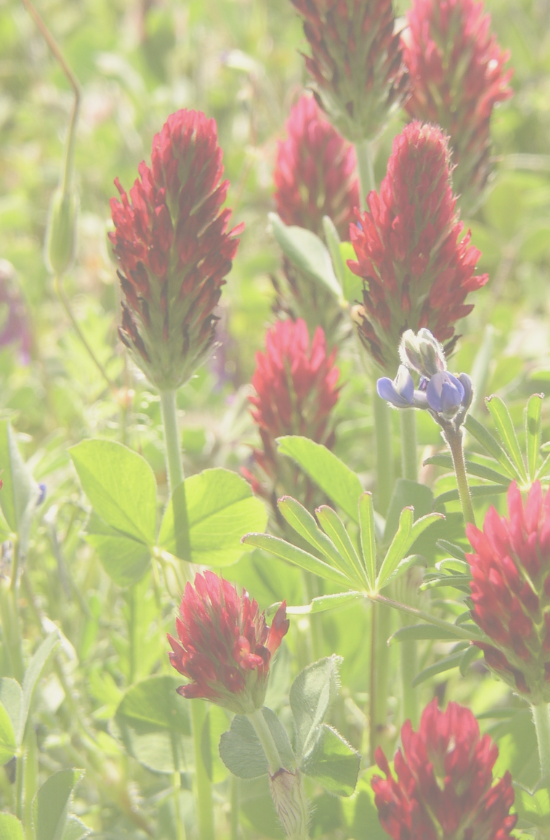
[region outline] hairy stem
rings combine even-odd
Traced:
[[[183,484],[184,476],[179,439],[176,404],[176,392],[172,390],[160,392],[161,409],[165,440],[165,451],[169,486],[172,496],[171,503],[174,509],[174,522],[176,526],[178,556],[183,556],[190,559],[187,511],[184,492],[174,494],[175,490]],[[193,737],[195,764],[195,777],[199,831],[199,840],[215,840],[211,783],[204,764],[201,747],[202,730],[206,716],[206,706],[203,700],[190,700],[191,725]]]
[[[455,472],[457,481],[458,491],[463,513],[465,523],[476,525],[476,523],[466,471],[464,458],[462,429],[455,430],[449,427],[444,429],[443,434],[451,452]]]
[[[366,199],[369,193],[376,188],[373,163],[371,144],[369,140],[363,140],[355,144],[355,148],[360,187],[360,202],[361,210],[364,211],[367,206]]]
[[[533,719],[535,724],[538,746],[541,771],[541,780],[550,776],[550,706],[546,703],[532,706]]]
[[[394,487],[394,471],[393,467],[391,410],[386,401],[381,399],[376,392],[376,384],[373,383],[373,410],[375,433],[377,492],[378,490],[377,510],[384,516],[387,512]]]
[[[402,477],[411,481],[418,481],[417,435],[416,424],[416,409],[400,409],[401,443]]]

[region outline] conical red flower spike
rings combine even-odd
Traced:
[[[475,267],[481,252],[470,245],[470,231],[461,239],[463,226],[458,217],[450,179],[450,156],[446,137],[438,127],[413,121],[395,139],[386,174],[379,193],[371,192],[367,198],[368,210],[358,216],[359,222],[349,229],[357,260],[348,262],[350,269],[364,280],[363,305],[355,308],[354,315],[362,342],[380,367],[392,375],[399,365],[398,350],[401,335],[407,328],[416,332],[425,327],[442,343],[453,339],[455,322],[469,313],[474,305],[465,303],[467,295],[487,283],[488,275],[475,275]],[[446,347],[447,353],[454,342]]]
[[[119,274],[123,295],[120,338],[130,350],[136,363],[159,390],[172,390],[184,383],[206,356],[214,340],[216,318],[213,313],[239,242],[235,237],[242,229],[241,225],[227,233],[230,209],[221,210],[228,188],[228,181],[221,181],[223,170],[215,123],[200,112],[181,110],[169,116],[161,131],[153,140],[151,167],[142,162],[139,167],[139,175],[128,195],[116,179],[122,201],[110,200],[115,231],[109,234],[120,268]]]
[[[543,497],[540,481],[531,486],[525,506],[515,481],[508,490],[508,517],[500,517],[493,507],[486,513],[482,532],[471,524],[467,526],[467,535],[475,553],[467,555],[473,578],[471,584],[472,618],[494,643],[475,643],[483,650],[487,665],[517,691],[524,695],[533,705],[550,702],[550,491]]]
[[[325,215],[330,217],[342,238],[347,240],[350,222],[354,219],[354,209],[359,203],[358,181],[355,172],[356,161],[353,147],[345,141],[324,117],[313,97],[304,95],[292,109],[286,127],[288,136],[286,140],[279,141],[274,174],[276,209],[282,220],[288,225],[295,225],[309,229],[319,236],[323,235],[322,219]]]
[[[382,130],[392,113],[400,108],[408,93],[408,77],[403,64],[400,43],[391,0],[290,0],[304,20],[304,32],[311,49],[311,56],[304,56],[307,69],[313,80],[314,91],[333,124],[343,136],[354,143],[375,137]]]
[[[510,837],[518,817],[509,813],[514,801],[514,792],[509,772],[494,785],[492,770],[499,752],[488,735],[481,736],[476,718],[468,708],[451,701],[444,712],[439,711],[435,698],[424,710],[418,732],[414,732],[410,721],[406,721],[401,730],[402,748],[395,755],[395,777],[382,750],[378,747],[375,761],[387,777],[373,776],[372,784],[381,825],[393,840],[504,840]]]
[[[252,415],[259,428],[264,450],[254,450],[254,461],[274,483],[277,479],[281,465],[276,450],[275,438],[285,435],[303,435],[330,448],[335,440],[331,422],[331,414],[339,395],[338,381],[339,371],[334,363],[335,350],[328,354],[323,330],[318,327],[310,344],[307,327],[304,321],[300,319],[295,322],[291,320],[278,321],[266,335],[266,353],[256,353],[256,369],[251,380],[257,395],[248,397],[252,407]],[[245,470],[245,475],[253,484],[256,491],[261,493],[261,484]]]
[[[471,208],[476,202],[490,174],[490,120],[494,105],[511,97],[512,91],[508,84],[513,72],[504,68],[510,53],[501,50],[490,30],[490,16],[484,13],[483,4],[475,0],[414,0],[407,16],[407,25],[402,34],[403,56],[410,74],[412,94],[406,105],[410,117],[438,124],[449,133],[455,167],[453,174],[453,184],[464,208]]]
[[[281,605],[274,616],[271,627],[266,626],[265,613],[260,613],[257,602],[249,599],[245,589],[240,596],[235,587],[212,572],[206,571],[195,576],[194,585],[187,583],[176,623],[178,639],[168,636],[172,651],[169,655],[171,663],[178,672],[190,680],[188,684],[180,687],[177,692],[188,699],[203,698],[239,714],[247,714],[262,707],[268,683],[270,661],[288,630],[289,623],[286,617],[286,601]]]

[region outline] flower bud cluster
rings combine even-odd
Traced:
[[[472,384],[469,375],[462,373],[455,376],[447,371],[447,366],[443,347],[425,327],[415,335],[411,329],[403,333],[399,349],[399,355],[402,361],[394,381],[387,377],[380,378],[377,382],[377,391],[380,397],[396,408],[415,408],[428,410],[439,424],[445,427],[450,421],[457,430],[464,421],[473,397]],[[419,387],[415,390],[411,369],[420,375]]]
[[[290,0],[304,20],[304,32],[311,49],[311,56],[305,56],[306,67],[313,80],[315,93],[331,121],[341,134],[353,143],[374,138],[384,127],[392,113],[399,109],[408,94],[408,77],[403,63],[400,41],[391,0]]]
[[[120,337],[151,383],[161,390],[175,389],[186,382],[206,356],[214,341],[216,319],[214,311],[220,297],[225,275],[230,271],[239,241],[236,237],[242,226],[226,231],[231,211],[222,208],[230,182],[223,180],[222,152],[218,144],[215,121],[198,112],[183,109],[169,116],[161,131],[153,139],[151,166],[140,163],[139,176],[127,195],[117,178],[115,182],[121,196],[120,201],[111,199],[111,209],[115,230],[109,234],[115,256],[120,264],[119,276],[123,295]]]
[[[332,412],[339,396],[338,378],[340,373],[334,363],[336,351],[328,352],[323,330],[318,326],[310,343],[307,325],[301,318],[294,322],[289,319],[285,321],[278,321],[266,335],[266,351],[256,353],[256,368],[251,382],[257,394],[249,397],[252,408],[252,416],[259,429],[263,448],[254,450],[254,462],[274,484],[279,477],[280,465],[275,442],[276,438],[285,435],[303,435],[332,449],[334,441]],[[256,492],[269,498],[271,494],[265,492],[257,478],[247,471],[243,471]],[[294,488],[286,487],[288,493]]]
[[[508,491],[508,517],[501,517],[492,506],[486,514],[482,532],[471,524],[467,526],[467,536],[475,552],[467,555],[473,578],[471,584],[472,618],[491,640],[491,644],[474,642],[483,651],[487,665],[505,681],[535,705],[550,702],[550,491],[543,497],[540,481],[533,483],[524,506],[520,491],[514,481]]]
[[[194,585],[187,583],[176,623],[178,639],[168,636],[172,651],[169,655],[172,666],[191,681],[178,689],[178,693],[189,699],[202,698],[239,714],[248,714],[262,707],[267,687],[271,657],[278,648],[289,627],[285,601],[277,610],[270,628],[266,625],[265,613],[260,613],[257,602],[250,599],[245,589],[240,595],[234,586],[209,570],[195,576]]]
[[[465,302],[468,294],[486,284],[488,275],[475,275],[475,268],[481,252],[470,245],[470,233],[461,238],[463,226],[458,217],[451,181],[451,164],[448,139],[438,127],[416,121],[406,126],[395,139],[386,174],[379,193],[372,191],[367,197],[368,210],[359,215],[357,224],[350,226],[350,236],[358,260],[348,262],[350,269],[364,280],[363,300],[355,315],[360,339],[376,363],[386,372],[395,369],[398,343],[404,330],[427,327],[440,342],[448,342],[446,349],[452,348],[455,322],[468,314],[474,306]]]
[[[509,98],[513,93],[508,85],[513,71],[504,69],[509,53],[501,50],[490,30],[490,16],[484,12],[482,3],[477,0],[414,0],[407,14],[407,26],[402,33],[402,44],[405,63],[410,73],[412,94],[405,107],[411,117],[440,125],[449,135],[456,167],[453,172],[453,188],[461,197],[462,206],[470,208],[475,204],[490,174],[490,118],[495,105]]]
[[[395,756],[394,775],[384,754],[379,747],[376,752],[376,762],[387,778],[373,776],[372,785],[382,827],[393,840],[499,840],[510,838],[518,817],[509,813],[514,801],[514,791],[509,771],[498,782],[493,783],[493,767],[498,756],[498,749],[487,734],[481,737],[477,720],[469,709],[451,701],[443,713],[434,699],[424,710],[418,732],[413,731],[410,719],[405,722],[401,731],[402,747]]]
[[[292,109],[286,124],[287,139],[279,141],[274,174],[275,192],[274,196],[277,212],[285,224],[306,228],[319,236],[323,236],[323,216],[330,216],[342,239],[348,239],[349,225],[354,220],[354,209],[359,203],[359,184],[355,173],[356,161],[354,148],[345,141],[324,117],[315,99],[309,95],[303,95]]]

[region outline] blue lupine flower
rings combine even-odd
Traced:
[[[377,382],[377,392],[380,397],[398,408],[407,408],[413,406],[414,388],[414,383],[411,375],[409,371],[404,365],[400,365],[396,377],[393,381],[387,377],[380,378]]]
[[[437,372],[430,380],[428,384],[426,394],[429,407],[435,412],[444,415],[449,414],[453,415],[459,408],[465,395],[465,389],[461,381],[447,372]]]

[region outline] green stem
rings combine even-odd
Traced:
[[[190,562],[191,558],[184,479],[180,442],[177,418],[176,390],[160,392],[161,411],[165,438],[165,451],[169,486],[175,526],[177,556]],[[182,488],[177,494],[173,492],[182,484]]]
[[[473,640],[471,632],[428,613],[400,602],[398,602],[376,593],[373,594],[365,593],[369,599],[380,604],[383,604],[413,617],[418,620],[426,622],[449,631],[451,629],[458,639],[460,638],[469,641]]]
[[[213,807],[211,783],[204,764],[201,746],[201,739],[203,727],[206,717],[206,703],[201,700],[190,700],[191,712],[191,724],[193,739],[195,766],[195,774],[198,814],[199,840],[215,840]]]
[[[360,187],[360,204],[362,212],[367,209],[366,198],[369,192],[376,189],[371,145],[369,140],[364,140],[356,143],[355,148]]]
[[[411,685],[418,672],[418,657],[417,642],[413,640],[405,640],[400,646],[400,657],[403,703],[402,711],[404,720],[410,719],[414,727],[417,725],[419,716],[418,691]],[[412,409],[400,410],[401,444],[402,474],[405,479],[417,482],[418,476],[416,411]],[[402,626],[406,626],[410,623],[402,614],[401,619]]]
[[[63,287],[62,278],[58,273],[54,278],[54,286],[57,294],[81,343],[104,380],[109,389],[114,389],[115,385],[108,375],[104,367],[97,357],[93,349],[87,340],[73,312],[68,298]]]
[[[179,772],[174,772],[172,776],[173,786],[173,793],[176,829],[176,840],[186,840],[186,836],[184,824],[182,819],[179,796],[181,785],[181,777]]]
[[[19,590],[18,577],[17,583],[13,586],[6,581],[0,581],[0,616],[2,627],[2,634],[11,668],[12,677],[22,684],[24,672],[24,663],[22,651],[21,628],[18,604]],[[14,554],[14,564],[17,551],[17,546],[14,542],[13,550]],[[15,579],[12,575],[12,584]]]
[[[175,390],[160,392],[161,411],[165,438],[165,450],[169,487],[172,497],[171,501],[173,508],[176,535],[178,556],[182,556],[180,550],[186,552],[182,555],[190,559],[187,511],[184,491],[177,494],[173,493],[184,481],[184,476],[179,438]],[[199,840],[215,840],[211,783],[203,759],[201,745],[202,730],[206,716],[206,706],[203,700],[190,700],[190,709],[195,761],[195,775],[199,832]]]
[[[45,40],[73,90],[74,100],[68,132],[65,154],[62,188],[65,194],[69,188],[72,176],[76,130],[81,95],[80,86],[77,79],[66,60],[59,46],[46,25],[34,7],[30,0],[21,0],[34,20],[37,27]]]
[[[247,715],[256,733],[264,751],[268,764],[269,772],[272,777],[283,765],[277,747],[267,723],[261,710],[257,709],[253,712]]]
[[[231,774],[230,783],[230,840],[239,840],[239,782],[238,778]]]
[[[374,763],[374,755],[376,748],[384,741],[387,725],[387,707],[389,691],[389,663],[390,651],[387,645],[387,641],[391,633],[392,612],[388,610],[381,609],[378,604],[373,603],[371,618],[371,652],[369,698],[369,752],[371,764]]]
[[[539,754],[541,770],[541,779],[544,779],[550,775],[550,706],[546,703],[531,706],[536,730]]]
[[[417,727],[419,719],[419,709],[418,690],[411,684],[418,673],[418,653],[416,640],[405,640],[400,645],[402,686],[403,702],[403,720],[410,719],[414,729]],[[409,623],[406,619],[402,621],[402,626],[407,626]]]
[[[381,399],[376,392],[376,383],[373,383],[373,412],[375,432],[376,458],[376,468],[378,499],[377,510],[384,516],[387,512],[394,487],[394,477],[392,443],[392,425],[391,410],[386,401]]]
[[[25,836],[27,840],[31,840],[34,836],[32,814],[32,802],[38,788],[38,764],[36,734],[31,722],[27,727],[25,738],[27,749],[25,758],[24,779],[24,798],[23,819]]]
[[[444,429],[443,434],[451,452],[457,481],[458,491],[463,513],[465,523],[476,525],[476,522],[467,477],[464,458],[462,435],[462,429],[455,430],[450,427]]]
[[[417,435],[416,422],[416,409],[402,409],[399,413],[400,417],[401,435],[401,446],[402,474],[403,478],[413,481],[418,481]]]

